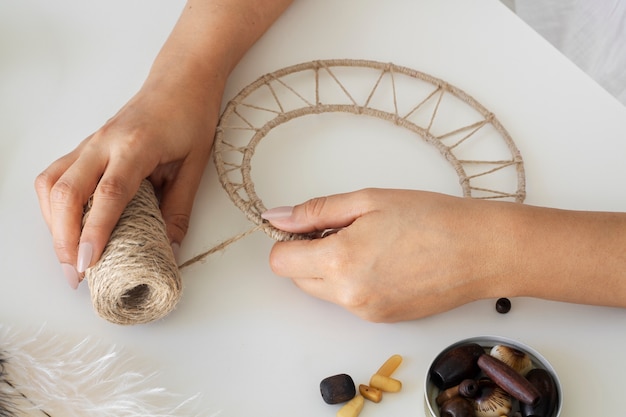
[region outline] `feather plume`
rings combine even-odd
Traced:
[[[184,399],[159,387],[150,386],[157,373],[137,369],[137,361],[130,355],[125,354],[114,346],[108,345],[91,337],[87,337],[75,344],[58,335],[51,335],[41,330],[31,333],[13,330],[0,325],[0,417],[22,417],[26,416],[49,417],[191,417],[216,416],[220,413],[211,414],[200,410],[199,396]]]

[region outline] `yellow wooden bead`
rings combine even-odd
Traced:
[[[395,354],[390,357],[379,369],[376,373],[383,376],[390,377],[393,373],[398,367],[401,363],[403,359],[401,355]]]
[[[366,399],[375,403],[379,403],[382,399],[382,392],[380,389],[368,386],[369,385],[361,384],[359,386],[359,393]]]
[[[371,378],[369,383],[370,387],[373,387],[385,392],[397,392],[401,390],[403,384],[399,380],[379,374],[374,374]]]
[[[361,411],[364,405],[364,397],[360,395],[356,395],[355,397],[348,402],[341,408],[337,411],[336,417],[357,417]]]

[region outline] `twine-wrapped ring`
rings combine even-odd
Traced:
[[[457,172],[464,197],[491,199],[511,199],[521,203],[525,197],[525,178],[522,157],[510,135],[493,114],[464,91],[442,80],[416,70],[388,63],[366,60],[337,59],[313,61],[287,67],[261,77],[246,87],[228,103],[220,119],[214,142],[214,159],[220,182],[234,203],[254,223],[273,239],[280,240],[300,239],[304,237],[279,230],[260,218],[266,208],[256,193],[251,176],[251,161],[257,145],[274,128],[297,118],[322,113],[349,113],[382,119],[413,132],[419,137],[435,147]],[[508,154],[501,158],[477,158],[465,159],[457,156],[458,147],[489,129],[493,131],[491,140],[495,146],[505,145]],[[434,126],[441,117],[444,108],[454,101],[457,109],[475,114],[471,121],[448,127],[445,131],[435,132]],[[487,177],[511,169],[516,182],[504,190],[479,184]],[[408,100],[411,104],[403,109],[399,104],[399,98],[403,93],[398,86],[401,76],[412,84],[423,83],[422,92]],[[366,96],[346,86],[357,70],[361,76],[368,72],[372,81]],[[384,90],[388,91],[385,105],[374,104],[375,98]],[[340,98],[327,96],[326,90],[341,91]],[[485,167],[476,171],[476,166]]]

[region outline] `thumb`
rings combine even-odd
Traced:
[[[285,231],[295,233],[307,233],[316,231],[346,227],[369,210],[369,205],[363,197],[363,191],[313,198],[302,204],[291,207],[287,206],[279,207],[268,210],[261,215],[262,219],[268,220],[273,226]]]

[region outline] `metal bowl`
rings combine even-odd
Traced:
[[[507,345],[525,352],[531,357],[534,367],[546,369],[553,377],[557,391],[557,404],[551,417],[560,417],[563,403],[563,397],[561,384],[557,374],[553,367],[544,357],[531,347],[517,341],[508,338],[497,336],[480,336],[461,340],[455,343],[442,350],[432,362],[425,376],[425,407],[426,415],[430,417],[440,417],[437,404],[435,400],[440,391],[430,379],[430,369],[440,356],[449,350],[461,345],[471,343],[476,343],[484,347],[487,353],[493,346],[498,344]]]

